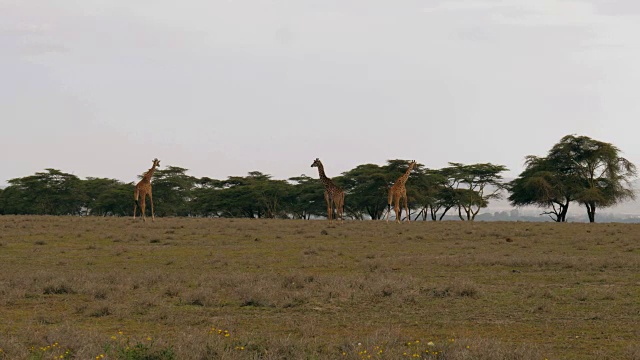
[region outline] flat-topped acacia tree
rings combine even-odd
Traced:
[[[534,205],[552,209],[544,213],[551,215],[554,220],[560,222],[566,221],[566,215],[570,202],[574,201],[585,206],[589,222],[595,222],[596,209],[612,206],[621,202],[636,198],[630,182],[638,175],[635,165],[620,155],[621,151],[614,145],[585,136],[567,135],[551,148],[546,157],[527,156],[526,161],[526,168],[516,179],[509,183],[510,201],[514,206]]]

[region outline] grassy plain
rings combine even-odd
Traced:
[[[428,222],[405,224],[365,221],[330,225],[325,221],[163,218],[145,223],[127,218],[0,216],[0,359],[51,358],[123,358],[124,349],[138,347],[160,359],[162,350],[179,359],[396,359],[404,357],[446,359],[640,359],[640,226],[631,224],[597,224]]]

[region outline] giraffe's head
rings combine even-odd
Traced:
[[[154,158],[152,167],[159,167],[160,165],[160,160],[159,160],[156,158]]]
[[[317,167],[322,165],[319,159],[320,158],[316,158],[312,164],[311,167]]]

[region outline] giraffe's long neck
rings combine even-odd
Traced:
[[[324,180],[328,179],[324,171],[323,165],[320,162],[317,167],[318,167],[319,177],[323,180]]]
[[[319,163],[317,167],[318,167],[319,176],[321,181],[325,187],[326,188],[331,188],[331,185],[333,185],[331,181],[326,175],[324,171],[324,167],[323,167],[322,163]]]
[[[408,178],[413,167],[413,164],[409,166],[409,167],[406,171],[404,175],[399,178],[399,182],[404,185],[408,179]]]
[[[156,165],[152,166],[144,176],[144,180],[145,179],[148,181],[150,181],[155,171]]]

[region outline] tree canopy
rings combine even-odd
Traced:
[[[567,135],[551,148],[546,157],[538,157],[531,155],[526,157],[526,169],[514,180],[508,184],[510,191],[509,201],[515,206],[534,205],[547,209],[544,213],[548,214],[556,221],[561,222],[566,221],[566,214],[571,202],[576,202],[586,207],[588,220],[595,223],[596,208],[605,208],[630,199],[635,199],[635,195],[631,187],[631,180],[637,176],[636,166],[620,155],[620,150],[612,144],[595,140],[585,136]]]

